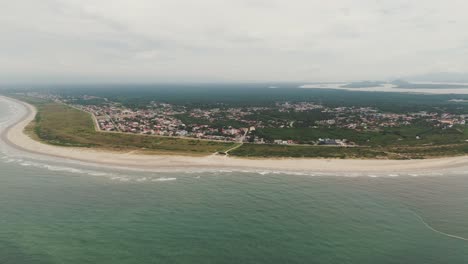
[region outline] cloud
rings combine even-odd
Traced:
[[[466,45],[468,18],[463,11],[468,9],[468,2],[457,0],[440,1],[436,0],[333,0],[329,1],[313,0],[173,0],[169,1],[155,0],[3,0],[0,12],[0,78],[12,80],[21,76],[80,79],[84,76],[93,79],[131,81],[208,81],[215,80],[238,81],[305,81],[379,79],[391,76],[419,74],[436,71],[468,71],[468,63],[465,59],[468,52]]]

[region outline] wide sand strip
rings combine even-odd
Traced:
[[[39,154],[93,163],[144,169],[168,169],[199,168],[208,169],[215,168],[238,169],[258,169],[284,171],[342,172],[397,172],[430,171],[468,166],[468,156],[459,157],[417,160],[358,160],[289,158],[278,159],[274,158],[268,159],[257,159],[237,158],[215,155],[200,157],[165,155],[148,155],[133,153],[121,153],[96,149],[54,146],[42,143],[31,138],[23,132],[25,128],[35,117],[37,110],[32,105],[12,99],[3,97],[7,100],[24,106],[27,110],[26,115],[15,124],[6,129],[2,135],[2,140],[6,143],[21,150]]]

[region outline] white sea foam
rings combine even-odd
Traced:
[[[115,176],[117,177],[112,177],[111,180],[115,180],[123,182],[129,182],[130,180],[129,178],[125,177]]]
[[[176,178],[172,178],[160,177],[162,178],[153,179],[150,181],[157,182],[172,181],[174,181],[178,179]]]
[[[2,161],[5,163],[11,163],[18,162],[22,162],[22,160],[11,158],[7,158]]]
[[[292,171],[288,173],[286,172],[281,172],[280,170],[280,174],[286,174],[300,176],[309,176],[309,174],[308,173],[300,172],[296,172]],[[270,172],[270,174],[274,174],[274,172]]]
[[[357,173],[348,173],[343,176],[350,177],[359,177],[364,175]]]
[[[89,175],[94,176],[106,176],[110,175],[108,173],[100,172],[88,172]]]
[[[5,156],[0,157],[0,162],[7,163],[17,163],[22,166],[29,167],[38,167],[52,171],[63,172],[67,172],[77,174],[84,174],[92,176],[99,176],[112,178],[115,176],[121,176],[120,172],[126,171],[130,172],[139,171],[143,173],[168,173],[201,174],[199,173],[218,175],[223,174],[240,173],[266,175],[283,175],[306,176],[312,177],[316,176],[321,177],[369,177],[373,178],[382,177],[396,177],[405,176],[409,177],[432,176],[441,176],[446,174],[453,175],[458,174],[464,176],[467,172],[458,170],[454,171],[448,171],[443,173],[439,172],[417,172],[419,173],[410,172],[379,174],[354,173],[350,172],[346,173],[337,173],[313,171],[304,171],[260,170],[239,169],[231,168],[233,169],[220,168],[204,169],[194,168],[188,171],[186,168],[178,170],[171,169],[151,170],[114,167],[104,167],[105,169],[120,171],[116,174],[92,169],[80,169],[70,166],[49,165],[50,159],[32,156],[28,157],[28,161],[15,155],[12,156],[4,152]],[[145,179],[133,177],[127,178],[128,177],[120,178],[121,181],[164,181],[168,178],[161,178],[157,179],[149,178]],[[54,163],[61,162],[89,168],[96,167],[91,164],[65,160],[53,160]],[[40,160],[41,162],[35,162],[29,161],[29,159]],[[102,165],[99,169],[103,169]]]
[[[174,177],[163,177],[159,178],[139,176],[126,176],[121,173],[124,171],[140,171],[143,173],[168,172],[168,173],[203,174],[218,176],[219,175],[227,175],[233,173],[239,173],[277,176],[286,175],[316,177],[368,177],[372,178],[385,177],[416,177],[431,176],[454,175],[464,175],[467,173],[459,169],[454,171],[434,172],[423,172],[377,173],[373,174],[365,173],[351,173],[353,172],[343,173],[320,172],[314,171],[292,171],[270,170],[227,169],[223,168],[201,169],[195,168],[191,170],[175,170],[171,169],[163,170],[136,170],[130,169],[105,167],[111,170],[120,172],[114,173],[90,169],[83,169],[70,166],[50,165],[51,160],[31,157],[23,158],[17,154],[12,156],[6,154],[0,157],[0,162],[7,163],[16,163],[21,166],[28,167],[36,167],[46,169],[52,171],[87,175],[91,176],[106,177],[112,180],[123,182],[161,182],[178,180]],[[67,163],[86,168],[91,168],[94,166],[83,163],[64,161]],[[34,162],[29,159],[39,160],[42,162]],[[199,174],[194,177],[200,179]],[[54,164],[60,161],[53,161]]]
[[[236,172],[243,173],[255,173],[261,175],[286,175],[305,176],[315,176],[319,175],[318,173],[314,172],[308,172],[288,171],[273,171],[267,170],[257,171],[259,170],[252,171],[244,170],[240,170]]]
[[[1,160],[6,163],[16,163],[22,166],[27,167],[34,167],[56,172],[64,172],[68,173],[88,175],[92,176],[113,177],[115,176],[115,174],[106,172],[95,171],[91,170],[74,168],[73,167],[59,166],[29,161],[26,161],[22,159],[18,159],[6,157],[2,157]]]
[[[149,179],[147,177],[143,177],[141,178],[137,178],[136,181],[139,182],[145,182]]]

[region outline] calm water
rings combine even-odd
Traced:
[[[195,172],[136,172],[98,168],[26,155],[2,145],[0,156],[0,264],[43,263],[367,263],[468,263],[468,232],[468,176],[462,172],[424,175],[347,175],[352,177],[313,174],[290,174],[267,172],[241,172],[217,171]],[[0,123],[17,110],[8,107],[0,101]]]

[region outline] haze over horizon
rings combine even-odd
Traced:
[[[368,0],[359,1],[343,0],[324,1],[314,0],[287,1],[283,0],[201,0],[197,1],[177,0],[167,1],[153,0],[46,0],[40,1],[26,0],[4,1],[0,13],[0,83],[31,82],[211,82],[290,81],[294,82],[360,80],[370,79],[379,80],[444,72],[461,76],[468,71],[468,33],[465,28],[468,22],[465,12],[468,8],[468,2],[459,0],[438,1]]]

